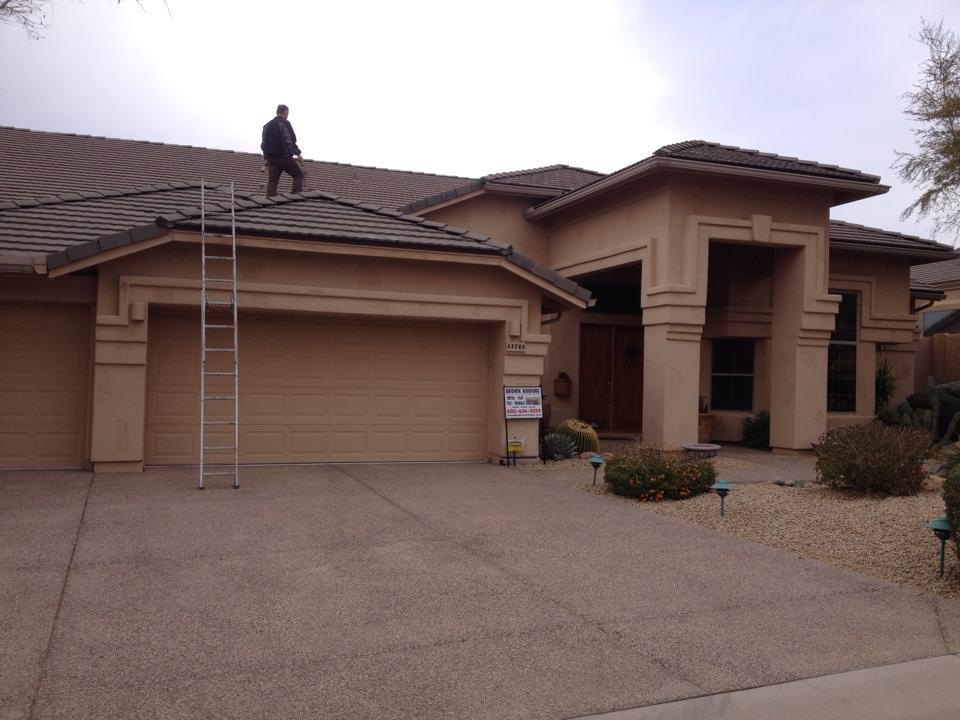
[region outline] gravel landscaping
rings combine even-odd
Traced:
[[[782,487],[769,481],[782,473],[782,458],[760,452],[740,457],[718,457],[715,462],[721,477],[738,484],[726,501],[726,516],[719,517],[719,498],[712,493],[679,501],[641,502],[609,494],[600,474],[596,488],[589,482],[592,472],[583,458],[526,467],[533,472],[557,471],[576,479],[577,487],[615,501],[636,504],[639,510],[655,512],[793,552],[828,563],[943,596],[960,600],[960,565],[950,541],[947,545],[945,578],[937,577],[939,542],[925,525],[945,513],[943,498],[939,491],[903,497],[887,497],[835,490],[808,481],[801,487]],[[759,482],[760,471],[768,461],[768,482]],[[749,477],[749,481],[737,483],[738,473]],[[796,460],[798,470],[806,463]]]

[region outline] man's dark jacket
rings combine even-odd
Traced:
[[[291,158],[302,154],[297,144],[295,133],[290,122],[279,116],[277,116],[263,126],[261,148],[265,159],[272,160]]]

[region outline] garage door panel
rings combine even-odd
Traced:
[[[87,414],[89,393],[90,351],[90,308],[78,306],[28,306],[8,305],[0,308],[0,467],[81,467],[85,460]]]
[[[487,331],[481,326],[459,328],[455,326],[377,322],[363,323],[342,320],[251,316],[240,321],[240,407],[241,459],[249,462],[474,459],[484,458],[486,422]],[[197,380],[161,371],[154,363],[172,363],[183,367],[189,354],[198,357],[198,318],[166,315],[151,320],[148,377],[147,463],[196,461],[197,457],[188,458],[182,437],[168,437],[164,444],[152,439],[155,427],[198,435],[199,404],[175,401],[189,387],[196,394]],[[222,392],[232,391],[232,380],[220,386]],[[175,410],[179,426],[168,423]],[[208,403],[208,416],[216,413],[214,404]]]

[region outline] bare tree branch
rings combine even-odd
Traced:
[[[927,47],[929,55],[920,68],[920,78],[913,91],[904,94],[906,105],[904,112],[915,124],[913,132],[918,150],[914,153],[896,151],[897,161],[893,164],[901,179],[912,184],[922,194],[901,213],[904,220],[912,216],[933,218],[935,232],[945,231],[960,239],[960,39],[955,32],[943,28],[942,20],[935,24],[923,20],[918,40]]]

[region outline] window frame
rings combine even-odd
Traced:
[[[861,320],[862,294],[856,290],[838,289],[830,288],[830,294],[854,297],[856,305],[855,311],[854,340],[835,340],[833,336],[837,331],[836,327],[832,333],[828,345],[827,370],[827,412],[831,414],[840,414],[853,415],[857,414],[858,399],[857,394],[860,368],[859,355]],[[853,405],[852,409],[835,410],[830,407],[831,396],[830,391],[830,350],[832,346],[841,347],[853,347]],[[837,316],[839,319],[839,307]]]
[[[756,338],[736,336],[738,337],[723,337],[711,338],[710,367],[710,411],[727,412],[743,412],[750,413],[754,412],[756,400]],[[726,341],[736,341],[750,343],[751,373],[735,372],[719,372],[715,371],[717,345]],[[724,377],[750,378],[750,408],[717,407],[715,400],[716,387],[715,378]]]

